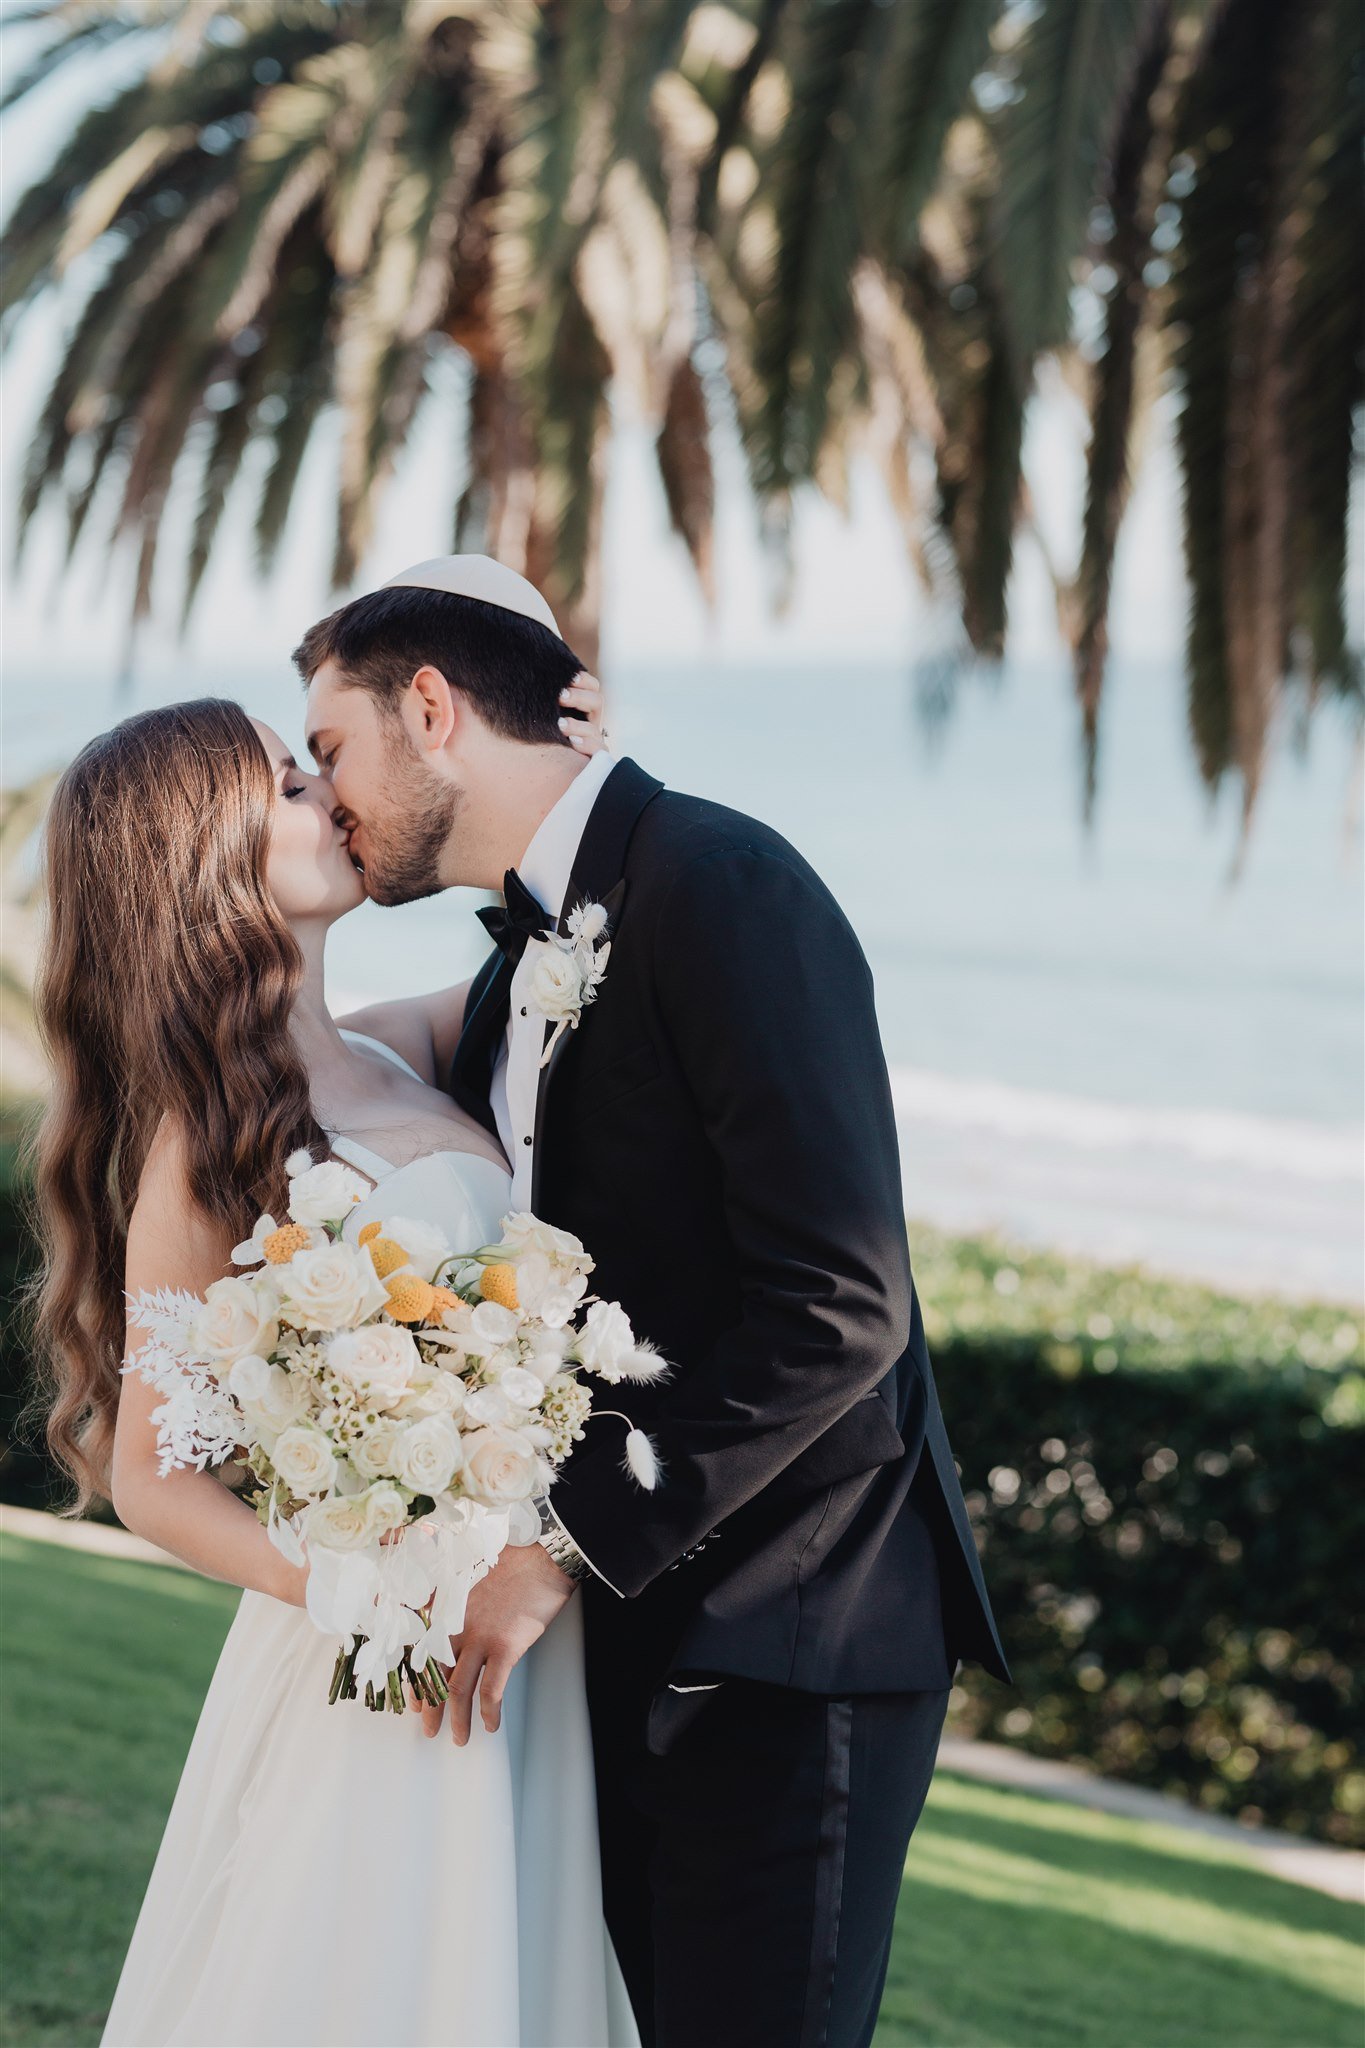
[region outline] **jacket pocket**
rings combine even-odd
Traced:
[[[857,1401],[771,1481],[766,1493],[811,1491],[860,1474],[904,1456],[905,1444],[881,1396],[875,1389]]]

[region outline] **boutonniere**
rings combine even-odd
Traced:
[[[532,970],[529,991],[529,1004],[555,1025],[538,1064],[544,1068],[565,1028],[576,1030],[583,1007],[594,1000],[605,973],[611,947],[605,936],[609,920],[607,908],[599,902],[586,902],[577,906],[567,919],[567,934],[553,933],[536,943],[540,949]]]

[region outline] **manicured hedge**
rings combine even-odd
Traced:
[[[1365,1555],[1365,1385],[1361,1320],[1348,1310],[1226,1299],[1202,1288],[939,1236],[912,1224],[912,1251],[942,1403],[1016,1684],[1009,1689],[964,1665],[953,1718],[957,1729],[1014,1743],[1044,1755],[1086,1760],[1105,1773],[1188,1795],[1208,1808],[1349,1844],[1365,1842],[1365,1764],[1359,1749],[1365,1670],[1360,1568]]]
[[[954,1726],[1190,1797],[1209,1808],[1347,1843],[1365,1843],[1365,1761],[1359,1753],[1365,1643],[1360,1581],[1365,1547],[1365,1348],[1359,1317],[1341,1309],[1228,1299],[1203,1288],[943,1235],[912,1224],[912,1254],[944,1411],[1015,1680],[1009,1688],[964,1665],[953,1709]],[[10,1342],[0,1377],[0,1498],[49,1507],[63,1492],[39,1445],[15,1432],[28,1381],[21,1348]],[[28,1254],[10,1186],[12,1143],[0,1150],[0,1284],[7,1310]]]

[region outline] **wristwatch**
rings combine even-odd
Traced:
[[[581,1581],[590,1575],[591,1567],[572,1537],[559,1523],[551,1521],[537,1540],[555,1564],[572,1580]]]

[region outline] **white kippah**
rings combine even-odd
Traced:
[[[479,599],[537,620],[558,637],[562,637],[549,604],[538,589],[526,578],[483,553],[451,554],[424,561],[392,577],[379,587],[384,589],[403,586],[423,587]]]

